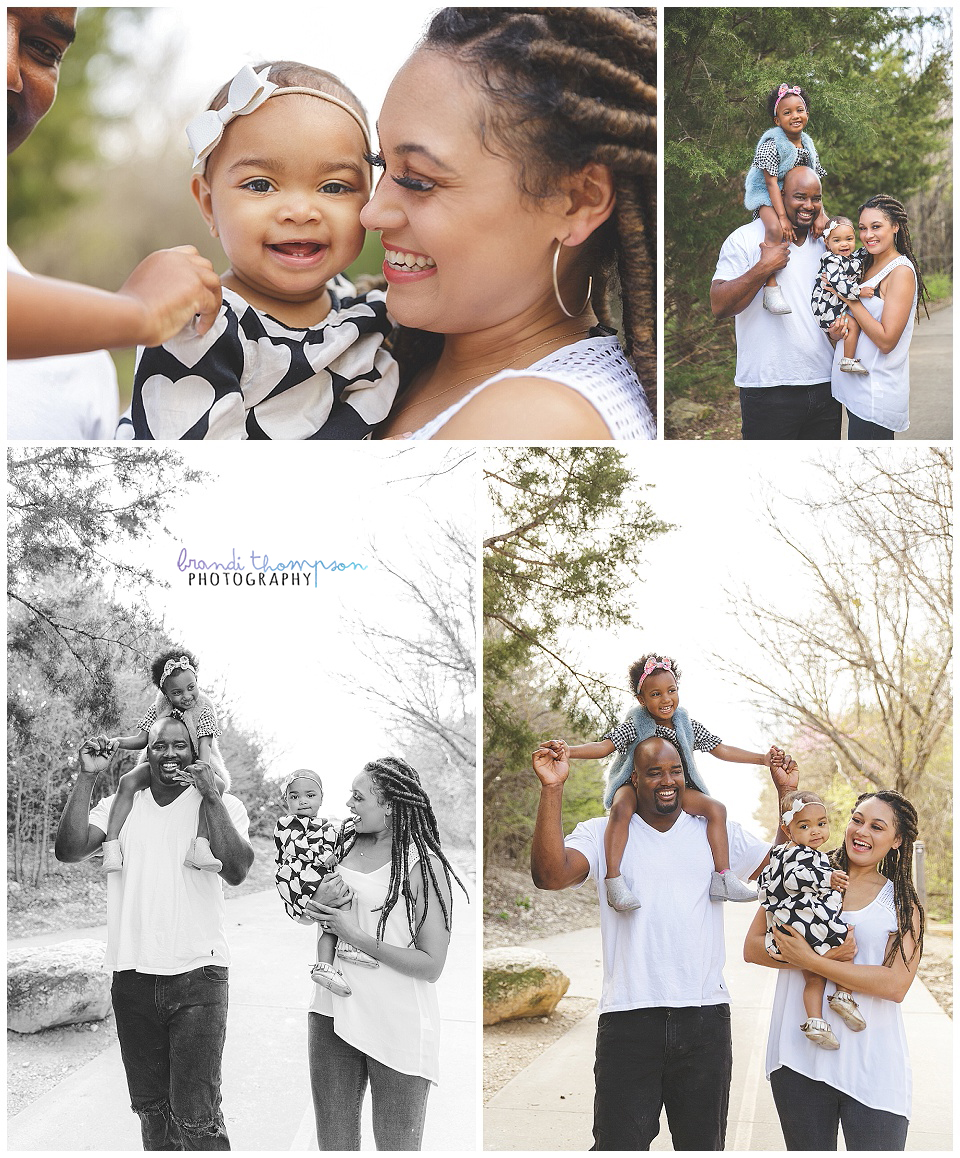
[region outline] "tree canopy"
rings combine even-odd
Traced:
[[[723,238],[750,219],[743,207],[743,182],[759,137],[770,126],[765,107],[766,94],[782,82],[803,87],[810,99],[808,131],[825,168],[824,203],[828,211],[854,217],[859,204],[880,191],[904,200],[925,188],[942,167],[950,146],[951,72],[950,11],[897,8],[697,7],[664,10],[664,96],[666,380],[670,394],[692,389],[707,398],[711,385],[728,376],[733,340],[733,325],[715,323],[709,308],[709,285]],[[914,246],[924,269],[941,268],[950,256],[923,247],[923,221],[911,221]]]
[[[483,577],[484,671],[484,853],[495,842],[508,851],[521,848],[532,825],[529,753],[550,729],[587,733],[616,719],[618,692],[570,652],[570,628],[630,626],[634,611],[624,592],[635,582],[637,565],[647,542],[671,529],[648,504],[624,453],[609,448],[530,447],[487,451],[484,471],[489,504],[489,532],[484,541]],[[594,795],[599,798],[597,779],[593,772]]]

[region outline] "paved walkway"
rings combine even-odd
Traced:
[[[932,314],[928,320],[921,309],[920,321],[915,328],[909,354],[910,376],[910,428],[897,436],[896,440],[942,441],[953,438],[952,392],[953,388],[953,366],[952,333],[953,312],[952,300]]]
[[[224,1114],[233,1149],[244,1151],[308,1151],[317,1150],[306,1065],[306,1009],[310,996],[309,965],[314,959],[314,931],[286,919],[273,890],[234,898],[227,903],[227,935],[232,955],[228,1032],[223,1061]],[[446,967],[438,985],[442,1021],[441,1084],[433,1089],[429,1098],[423,1149],[427,1151],[476,1151],[477,1142],[476,919],[474,898],[468,909],[457,889],[457,916]],[[140,1151],[139,1121],[129,1107],[119,1045],[115,1044],[7,1122],[7,1151]],[[12,942],[8,945],[58,941],[81,935],[105,940],[105,929],[88,929]],[[364,1150],[374,1150],[367,1099],[363,1130]]]
[[[491,1099],[484,1109],[484,1149],[491,1151],[587,1151],[592,1144],[593,1061],[597,1016],[592,1012]],[[745,964],[742,958],[742,943],[756,908],[752,905],[728,905],[725,912],[727,959],[724,975],[731,994],[734,1062],[726,1149],[733,1151],[784,1151],[779,1124],[762,1064],[776,975],[775,971]],[[914,1110],[906,1149],[914,1151],[951,1151],[953,1024],[920,981],[915,981],[902,1005],[914,1076]],[[601,987],[600,930],[589,929],[535,941],[528,946],[544,952],[570,976],[569,996],[597,997]],[[652,1150],[672,1150],[665,1118]]]

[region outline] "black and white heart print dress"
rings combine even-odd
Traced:
[[[834,870],[825,853],[788,842],[771,850],[770,860],[759,878],[758,898],[766,911],[767,929],[765,940],[767,951],[779,957],[771,932],[774,922],[789,926],[799,932],[813,949],[821,955],[844,942],[849,930],[841,915],[843,899],[840,891],[830,888],[830,879]]]

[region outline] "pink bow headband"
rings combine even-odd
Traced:
[[[799,86],[790,87],[784,83],[779,86],[777,98],[774,105],[774,116],[776,115],[776,111],[779,104],[784,97],[788,95],[797,95],[802,97],[802,93]]]
[[[638,681],[636,691],[639,695],[640,688],[645,678],[658,669],[667,671],[673,674],[673,670],[671,665],[671,661],[667,658],[661,661],[650,658],[646,663]]]

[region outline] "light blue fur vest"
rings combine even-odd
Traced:
[[[782,190],[783,180],[787,172],[795,166],[799,149],[789,139],[783,130],[777,125],[764,133],[758,142],[758,148],[764,140],[774,140],[779,155],[778,184]],[[763,205],[771,205],[767,190],[764,172],[751,162],[745,181],[745,208],[752,211]],[[813,141],[806,133],[801,132],[801,144],[807,151],[809,159],[809,167],[815,170],[819,160]]]
[[[635,750],[639,743],[654,736],[657,724],[643,705],[639,705],[628,712],[626,719],[632,722],[638,737],[625,753],[616,752],[611,758],[607,773],[607,784],[603,802],[605,808],[610,809],[616,791],[630,779],[633,771]],[[697,770],[694,755],[694,735],[689,715],[683,707],[677,707],[671,725],[676,734],[682,760],[689,779],[702,793],[709,794]]]

